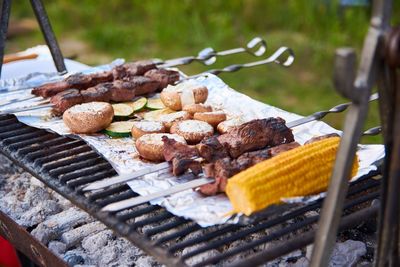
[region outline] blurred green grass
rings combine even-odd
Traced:
[[[89,45],[89,49],[77,54],[77,60],[93,65],[105,63],[113,58],[122,57],[128,60],[148,58],[161,58],[165,59],[195,54],[208,45],[219,51],[243,45],[256,35],[266,39],[269,47],[268,55],[281,46],[289,46],[295,51],[296,60],[290,68],[273,65],[263,66],[242,70],[236,73],[220,75],[222,79],[233,88],[263,102],[303,115],[307,115],[346,101],[335,92],[331,80],[335,48],[346,46],[354,47],[359,55],[370,18],[370,7],[355,7],[340,11],[338,1],[299,0],[295,1],[287,0],[278,1],[268,0],[195,1],[185,0],[157,1],[134,1],[120,0],[106,1],[84,0],[44,0],[53,27],[60,42],[67,39],[81,40]],[[36,32],[9,41],[8,51],[24,49],[44,42],[40,32]],[[34,17],[28,1],[13,1],[12,18],[21,18]],[[231,64],[260,60],[248,55],[238,55],[219,59],[211,68],[217,68]],[[379,125],[379,118],[376,102],[372,106],[365,129]],[[344,114],[327,116],[325,120],[335,128],[342,129]],[[188,74],[193,74],[210,68],[197,63],[180,68]],[[394,1],[394,23],[400,23],[400,1]],[[362,140],[368,143],[381,142],[381,137],[369,137]]]

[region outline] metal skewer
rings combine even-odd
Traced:
[[[205,178],[203,174],[194,180],[176,185],[166,190],[163,190],[143,196],[135,197],[109,204],[102,208],[102,211],[110,212],[114,212],[142,204],[159,198],[164,197],[187,190],[197,188],[201,186],[215,182],[215,178],[206,177]],[[381,133],[381,125],[373,128],[369,129],[362,134],[365,136],[372,136],[377,135]],[[185,174],[185,178],[190,178],[189,174],[194,178],[196,177],[190,173],[186,175]]]
[[[168,67],[180,65],[184,65],[189,64],[195,61],[197,61],[206,65],[210,65],[216,62],[216,57],[221,56],[226,56],[245,52],[251,55],[256,56],[262,56],[267,49],[267,43],[263,39],[259,37],[255,37],[246,44],[246,47],[241,47],[217,52],[212,48],[206,48],[199,52],[197,56],[191,56],[172,59],[157,63],[160,64],[160,67]]]
[[[102,189],[110,186],[116,184],[130,181],[140,177],[144,175],[152,173],[158,171],[165,170],[170,168],[170,162],[164,162],[152,166],[148,168],[142,169],[138,171],[133,174],[118,176],[105,180],[94,182],[83,188],[82,191],[89,191]],[[309,116],[287,123],[286,126],[289,128],[293,128],[312,121],[319,120],[323,118],[328,114],[333,113],[339,113],[345,111],[350,104],[351,103],[345,103],[336,106],[326,111],[322,111],[316,112]],[[378,94],[376,93],[370,96],[370,101],[378,100]]]

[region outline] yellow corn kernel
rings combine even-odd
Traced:
[[[326,190],[330,179],[337,151],[340,141],[340,137],[333,137],[320,140],[282,153],[272,158],[259,163],[236,175],[229,179],[227,184],[226,191],[236,213],[243,213],[247,215],[265,208],[270,205],[280,203],[282,198],[308,195],[318,193]],[[358,170],[358,160],[356,156],[354,161],[351,173],[351,177],[355,176]]]

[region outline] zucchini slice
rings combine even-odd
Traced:
[[[168,108],[163,108],[165,109],[153,110],[155,111],[146,112],[143,116],[143,117],[145,120],[154,121],[158,121],[158,120],[161,115],[168,114],[176,112],[176,111],[173,110]]]
[[[131,102],[127,102],[123,103],[129,106],[133,109],[133,113],[134,112],[141,110],[146,107],[146,105],[148,101],[145,97],[140,97],[140,98],[136,100]]]
[[[147,108],[153,110],[157,110],[166,108],[166,107],[163,103],[160,98],[149,98],[146,105]]]
[[[109,125],[104,131],[104,133],[111,137],[118,138],[125,137],[129,137],[131,134],[131,130],[133,126],[134,122],[130,121],[121,121],[117,122],[114,122]]]
[[[132,107],[126,104],[119,103],[121,104],[113,104],[112,106],[114,110],[114,117],[121,119],[125,119],[124,118],[128,119],[130,115],[132,115],[134,111]]]

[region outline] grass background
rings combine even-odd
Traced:
[[[303,115],[307,115],[346,101],[336,93],[332,83],[332,71],[335,48],[346,46],[354,47],[359,55],[370,20],[371,7],[354,7],[342,9],[338,1],[320,0],[248,0],[244,1],[234,0],[195,1],[191,0],[148,1],[122,0],[105,1],[87,0],[43,0],[57,37],[66,56],[70,53],[69,48],[80,44],[73,53],[78,61],[92,65],[106,63],[119,56],[128,60],[150,58],[161,58],[165,59],[196,54],[205,47],[212,47],[217,50],[222,50],[242,46],[255,36],[260,36],[266,40],[269,46],[268,55],[281,46],[291,47],[295,51],[296,57],[294,64],[288,69],[275,65],[261,66],[229,74],[222,74],[221,78],[233,88],[263,102]],[[39,29],[37,31],[10,39],[7,45],[7,52],[19,51],[44,42]],[[12,20],[17,20],[34,17],[28,1],[13,1],[12,12]],[[260,59],[247,55],[237,55],[218,59],[212,68],[222,67],[229,64],[249,62]],[[372,103],[365,129],[379,125],[379,115],[377,111],[377,103]],[[342,129],[344,114],[327,116],[326,121],[336,128]],[[189,74],[205,71],[207,67],[197,63],[180,68]],[[400,1],[394,1],[393,23],[400,23]],[[367,143],[381,142],[381,137],[369,137],[362,140]]]

